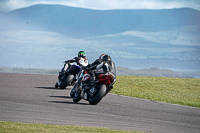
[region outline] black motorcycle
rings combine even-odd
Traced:
[[[67,70],[64,74],[60,74],[58,77],[58,81],[55,85],[55,89],[56,88],[60,87],[60,89],[64,89],[68,86],[70,86],[74,85],[77,79],[78,75],[81,71],[82,70],[80,66],[73,64],[74,65],[70,65],[70,63],[66,63],[68,64],[64,64],[69,66]]]
[[[82,70],[81,74],[74,87],[71,91],[70,95],[73,97],[73,101],[76,103],[80,101],[82,99],[89,101],[89,104],[95,105],[99,103],[102,99],[105,96],[110,92],[115,81],[112,74],[100,74],[96,80],[92,81],[91,82],[91,77],[89,72]]]

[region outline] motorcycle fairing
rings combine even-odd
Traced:
[[[103,84],[108,85],[113,83],[113,76],[108,74],[109,75],[105,74],[100,74],[98,77],[98,83],[99,83]]]
[[[73,73],[73,74],[77,74],[82,70],[80,66],[76,65],[73,65],[71,66],[69,71]]]

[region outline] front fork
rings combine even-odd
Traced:
[[[83,87],[83,86],[82,82],[80,88],[81,93],[82,94],[80,94],[83,99],[88,100],[89,95],[90,96],[93,96],[96,92],[97,90],[95,86],[90,87],[86,85],[86,86]]]

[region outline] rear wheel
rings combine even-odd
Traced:
[[[71,73],[69,73],[69,74],[65,76],[63,80],[60,84],[60,89],[64,89],[71,84],[74,78],[74,75]]]
[[[90,96],[89,99],[89,103],[93,105],[95,105],[99,103],[105,95],[106,93],[106,87],[103,83],[102,85],[100,85],[95,95],[94,96]]]

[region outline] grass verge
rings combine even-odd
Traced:
[[[10,122],[0,121],[0,132],[3,133],[67,133],[65,132],[70,133],[103,133],[101,132],[106,133],[143,133],[141,132],[128,131],[122,130],[116,130],[105,128],[87,127],[81,126],[63,125],[54,125],[46,124],[28,123]]]
[[[117,76],[117,81],[114,85],[114,89],[110,92],[112,93],[122,95],[139,98],[146,99],[154,101],[164,102],[169,103],[183,105],[195,107],[200,107],[200,79],[188,78],[173,78],[163,77],[133,76]]]

